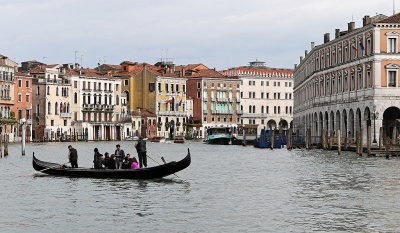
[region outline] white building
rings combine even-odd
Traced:
[[[310,53],[305,52],[305,58],[300,57],[300,63],[295,69],[294,73],[295,81],[294,91],[295,99],[294,118],[295,126],[304,134],[305,129],[311,129],[313,136],[321,136],[322,130],[341,130],[342,137],[355,138],[356,132],[361,132],[361,128],[364,128],[363,141],[366,142],[368,125],[372,127],[372,139],[374,143],[379,136],[379,128],[383,127],[384,135],[391,137],[393,128],[399,129],[398,119],[400,119],[400,82],[399,78],[400,60],[399,46],[400,24],[400,13],[389,17],[379,15],[372,18],[365,16],[363,22],[363,27],[356,29],[354,22],[349,22],[347,31],[336,30],[335,39],[331,41],[328,32],[325,36],[323,44],[316,46],[312,43]]]
[[[246,66],[229,69],[221,72],[225,75],[232,77],[238,77],[241,82],[240,88],[241,102],[241,110],[243,113],[241,117],[241,124],[254,124],[258,125],[258,133],[264,126],[268,129],[270,126],[274,129],[278,129],[287,130],[291,123],[293,118],[293,79],[292,70],[286,69],[267,68],[264,62],[258,61],[250,62],[250,66]]]

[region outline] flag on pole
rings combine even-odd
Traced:
[[[178,106],[181,106],[182,102],[182,101],[181,99]]]
[[[173,101],[172,96],[170,96],[168,100],[167,99],[166,103],[172,103]]]

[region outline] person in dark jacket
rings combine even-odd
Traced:
[[[122,164],[122,169],[130,169],[131,167],[130,154],[127,154],[123,163]]]
[[[71,164],[71,167],[74,168],[78,168],[78,164],[77,159],[78,161],[78,155],[77,150],[70,145],[68,146],[69,152],[69,153],[68,157]]]
[[[146,141],[144,141],[142,136],[140,136],[138,141],[135,147],[137,151],[139,159],[139,167],[142,168],[144,164],[144,167],[147,167],[147,157],[146,153],[147,153],[146,145]]]
[[[113,154],[112,154],[109,161],[108,166],[109,169],[116,169],[115,155]]]
[[[116,145],[115,156],[115,161],[116,169],[121,169],[121,167],[125,157],[125,154],[123,150],[121,149],[119,144]]]
[[[102,167],[102,160],[103,162],[102,154],[99,153],[98,148],[95,148],[94,151],[94,168],[97,169],[101,169]]]
[[[109,168],[110,158],[109,153],[107,152],[105,153],[105,157],[102,161],[102,165],[106,168]]]

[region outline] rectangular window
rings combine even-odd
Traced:
[[[389,42],[388,51],[390,53],[395,53],[397,49],[397,39],[395,38],[389,38],[388,41]]]
[[[261,86],[264,86],[264,81],[261,81]]]
[[[154,92],[155,90],[155,83],[149,83],[149,92]]]
[[[51,126],[54,126],[54,120],[51,120]]]
[[[26,88],[30,88],[30,81],[28,80],[26,80]]]
[[[169,93],[169,86],[166,82],[165,87],[165,92],[168,93]]]
[[[124,86],[128,86],[129,85],[129,81],[130,80],[126,79],[124,81]]]
[[[75,81],[74,82],[74,88],[77,88],[77,83],[79,82]]]
[[[162,92],[162,88],[161,83],[158,83],[158,92],[161,93]]]
[[[201,98],[201,94],[199,90],[197,93],[197,98]]]
[[[176,92],[179,93],[180,92],[179,89],[179,84],[176,84]]]
[[[29,103],[30,103],[30,95],[28,94],[26,94],[26,102]]]
[[[269,114],[269,106],[266,106],[266,113]]]
[[[197,84],[197,88],[200,89],[201,87],[201,83],[199,81]]]
[[[266,84],[266,86],[269,86],[269,81],[267,81]]]
[[[22,93],[18,93],[18,102],[22,102]]]
[[[396,75],[397,77],[396,73],[398,72],[394,71],[389,71],[389,79],[388,86],[391,87],[396,87]]]
[[[182,85],[182,91],[185,95],[186,91],[186,85]]]
[[[22,80],[18,80],[18,88],[22,88]]]
[[[64,120],[64,126],[67,126],[67,120]]]
[[[266,93],[266,99],[269,99],[269,93]]]
[[[40,95],[40,87],[38,85],[36,95]]]

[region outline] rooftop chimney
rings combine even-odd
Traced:
[[[335,39],[339,38],[340,36],[340,29],[335,29]]]
[[[315,46],[315,42],[311,42],[311,50],[314,49]]]
[[[355,22],[349,22],[348,25],[348,32],[351,32],[355,30]]]
[[[363,22],[363,27],[368,25],[371,24],[371,20],[370,16],[366,15],[365,17],[364,15]]]
[[[305,58],[308,54],[308,50],[305,50]]]
[[[297,67],[297,64],[294,64],[294,69],[298,68]]]
[[[300,56],[300,64],[302,62],[303,58],[303,56]]]
[[[330,33],[325,33],[324,36],[324,43],[326,43],[330,41]]]

